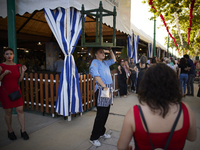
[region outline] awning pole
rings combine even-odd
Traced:
[[[8,32],[8,46],[14,50],[14,62],[17,63],[17,49],[16,34],[16,26],[15,11],[15,0],[7,0],[7,16]]]
[[[169,58],[169,35],[168,33],[168,37],[167,50],[167,58]]]
[[[156,57],[156,22],[155,13],[154,16],[154,35],[153,48],[153,56]]]
[[[15,0],[7,0],[7,16],[8,32],[8,46],[14,50],[14,62],[17,63],[17,49],[16,34],[16,26],[15,11]],[[12,114],[17,114],[16,110],[13,108]]]

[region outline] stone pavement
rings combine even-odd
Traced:
[[[102,147],[97,147],[93,146],[89,141],[89,139],[93,125],[96,113],[95,110],[84,112],[82,116],[73,117],[71,122],[64,120],[62,116],[60,116],[53,118],[49,115],[42,116],[42,113],[34,111],[25,111],[26,123],[26,129],[29,134],[30,138],[28,141],[24,141],[20,136],[19,132],[20,128],[19,124],[17,120],[17,115],[13,115],[13,127],[16,135],[18,139],[14,141],[10,141],[7,137],[7,128],[3,118],[4,114],[2,107],[0,107],[0,150],[14,150],[12,149],[21,150],[34,150],[38,149],[49,150],[93,150],[97,149],[102,150],[113,150],[117,149],[117,141],[118,141],[124,117],[129,108],[138,103],[137,95],[132,93],[126,98],[122,98],[118,97],[114,98],[114,104],[111,108],[107,123],[106,122],[107,133],[111,133],[112,137],[111,139],[107,139],[101,138]],[[200,98],[188,96],[183,99],[193,110],[196,117],[197,123],[197,140],[194,142],[186,142],[184,150],[199,150],[200,148],[200,102]],[[195,96],[198,89],[195,83]],[[134,147],[134,143],[132,140],[130,144]]]

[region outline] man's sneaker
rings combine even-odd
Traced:
[[[100,144],[99,140],[95,140],[91,141],[90,139],[90,142],[95,146],[101,146],[101,142]]]
[[[111,135],[110,134],[106,134],[106,133],[102,136],[100,136],[100,138],[103,137],[107,139],[111,138]]]

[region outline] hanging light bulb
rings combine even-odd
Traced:
[[[42,43],[40,42],[38,42],[37,45],[42,45]]]

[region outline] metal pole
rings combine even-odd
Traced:
[[[168,37],[167,50],[167,58],[169,58],[169,35],[168,33]]]
[[[15,0],[7,0],[7,16],[8,32],[8,46],[14,50],[14,62],[17,63],[17,49],[16,34],[16,26],[15,11]]]
[[[154,15],[154,35],[153,48],[153,55],[155,58],[156,54],[156,22],[155,13]]]
[[[15,0],[7,0],[7,16],[8,32],[8,46],[14,50],[14,62],[17,63],[17,49],[16,34],[16,26],[15,11]],[[17,114],[15,109],[13,108],[12,114]]]

